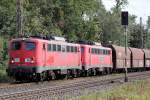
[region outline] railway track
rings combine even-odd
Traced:
[[[105,88],[103,87],[107,88],[108,86],[108,85],[113,87],[115,85],[119,85],[117,84],[123,83],[124,77],[122,74],[121,76],[109,77],[111,76],[98,77],[90,78],[90,77],[83,79],[81,77],[81,81],[80,79],[70,80],[62,81],[50,82],[46,82],[34,85],[33,83],[29,85],[20,85],[20,88],[24,88],[22,90],[16,91],[19,89],[15,89],[15,87],[14,86],[12,90],[12,87],[6,88],[0,88],[1,92],[2,91],[5,89],[6,91],[2,93],[0,93],[0,100],[14,100],[18,99],[23,100],[30,99],[35,100],[39,99],[40,100],[44,98],[49,100],[48,98],[54,97],[56,96],[60,98],[63,98],[64,95],[68,94],[68,97],[65,98],[71,98],[72,96],[76,96],[81,95],[81,91],[92,90],[97,90]],[[142,72],[138,73],[130,73],[128,77],[129,77],[129,81],[131,81],[137,79],[149,78],[150,74],[150,72]],[[60,83],[61,82],[63,83]]]
[[[0,90],[0,95],[11,93],[16,92],[20,92],[28,90],[32,90],[40,87],[41,88],[47,87],[51,87],[55,86],[64,85],[76,83],[80,82],[91,81],[95,80],[95,78],[99,80],[102,80],[111,78],[109,74],[108,76],[104,76],[98,77],[100,76],[92,77],[86,77],[76,78],[72,80],[73,79],[67,80],[55,80],[48,82],[44,81],[46,82],[33,83],[29,83],[17,84],[19,83],[15,84],[7,84],[7,87],[6,84],[3,88],[1,85]],[[121,75],[115,75],[117,76],[113,76],[115,77],[119,77]]]

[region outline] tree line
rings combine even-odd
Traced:
[[[69,41],[86,40],[99,42],[106,43],[111,43],[124,46],[124,29],[121,25],[121,12],[122,8],[128,5],[128,1],[126,0],[114,0],[115,4],[114,7],[112,7],[110,11],[107,11],[101,0],[21,0],[22,12],[21,14],[23,19],[22,24],[23,33],[26,35],[45,34],[49,34],[58,36],[62,36],[66,37]],[[16,0],[0,0],[0,36],[6,40],[6,42],[10,38],[16,37],[19,33],[16,30],[16,20],[17,22],[16,15]],[[150,17],[149,17],[146,25],[141,25],[138,23],[136,21],[137,16],[133,15],[129,15],[128,38],[128,46],[136,47],[140,48],[141,46],[141,30],[142,30],[144,41],[144,47],[146,48],[150,48]],[[0,51],[4,52],[3,49]],[[5,46],[5,41],[4,44]]]

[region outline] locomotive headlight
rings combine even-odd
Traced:
[[[19,62],[20,62],[20,59],[18,58],[11,58],[10,62],[12,63]]]
[[[11,62],[12,63],[14,63],[14,59],[12,57]]]
[[[31,58],[31,63],[34,63],[34,58]]]

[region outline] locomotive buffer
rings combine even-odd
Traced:
[[[124,27],[125,31],[124,29],[125,41],[125,67],[124,65],[125,71],[125,77],[124,81],[127,82],[128,82],[128,78],[127,73],[128,72],[127,67],[127,46],[128,48],[127,39],[127,34],[128,20],[128,12],[127,11],[123,11],[121,14],[121,23]]]

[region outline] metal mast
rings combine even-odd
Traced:
[[[23,0],[16,0],[16,32],[17,32],[19,36],[23,36],[23,13],[22,15],[23,11],[23,5],[22,7],[23,3]]]
[[[142,25],[142,17],[140,17],[140,27],[141,39],[141,47],[143,50],[144,46],[143,36]]]
[[[127,64],[127,50],[128,46],[127,35],[127,25],[124,26],[125,31],[124,36],[125,34],[125,80],[123,81],[128,82],[128,78],[127,73],[128,75]]]
[[[125,67],[124,65],[125,71],[125,80],[123,81],[128,82],[128,74],[127,76],[128,72],[127,65],[127,59],[128,61],[127,56],[127,50],[128,46],[127,35],[128,21],[128,11],[123,11],[121,14],[121,23],[124,27],[125,31],[124,29],[125,41]]]

